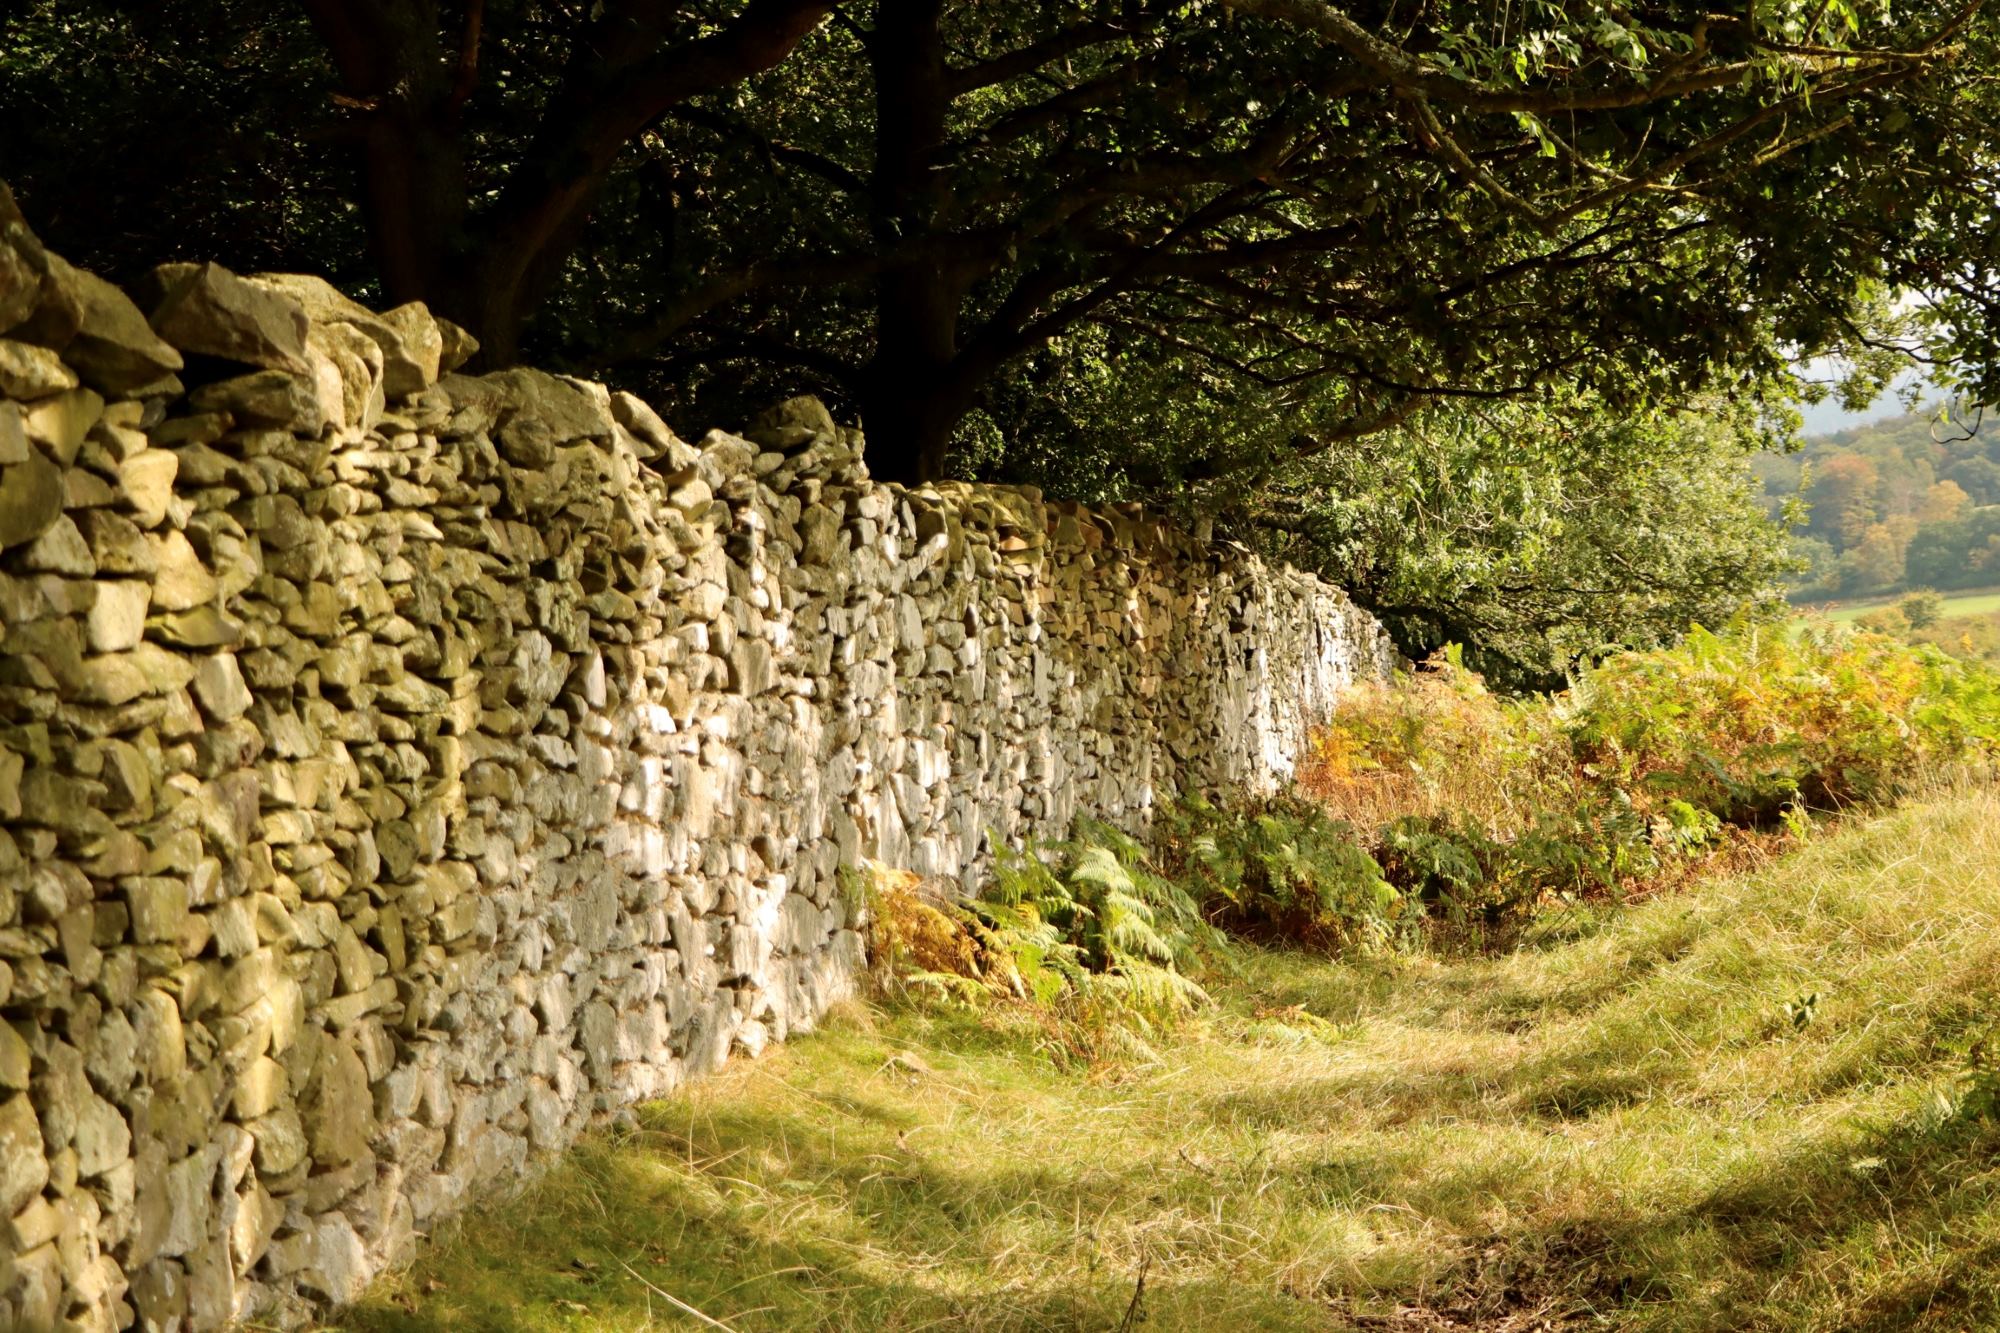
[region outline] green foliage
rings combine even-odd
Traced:
[[[1720,635],[1696,629],[1679,649],[1617,657],[1582,678],[1564,706],[1564,726],[1583,773],[1651,805],[1661,798],[1681,799],[1735,825],[1769,825],[1794,801],[1819,810],[1892,797],[1942,763],[1989,757],[2000,736],[2000,674],[1935,650],[1860,631],[1819,624],[1794,634],[1755,626]]]
[[[1406,942],[1418,916],[1367,850],[1353,825],[1330,817],[1322,806],[1296,797],[1282,797],[1254,805],[1223,810],[1196,794],[1164,812],[1161,839],[1167,855],[1217,920],[1244,933],[1268,932],[1329,947],[1377,948]]]
[[[170,254],[329,270],[396,300],[422,297],[501,348],[604,373],[670,398],[682,425],[735,424],[778,393],[812,387],[867,419],[878,469],[905,475],[1044,462],[1062,472],[1105,384],[1154,382],[1183,422],[1140,450],[1178,476],[1212,475],[1345,446],[1439,402],[1535,401],[1558,385],[1582,384],[1619,414],[1750,384],[1847,335],[1887,290],[1923,285],[1936,299],[1925,330],[1969,367],[1995,364],[1982,201],[1992,196],[1995,16],[1952,0],[1759,6],[1719,17],[1690,2],[1628,7],[1486,0],[1202,3],[964,0],[928,5],[723,0],[254,5],[238,0],[27,0],[0,45],[0,166],[55,249],[123,278]],[[1302,437],[1235,438],[1261,403]]]
[[[1766,516],[1747,460],[1774,440],[1775,388],[1769,402],[1712,400],[1687,411],[1621,410],[1598,396],[1553,393],[1540,402],[1439,410],[1387,436],[1300,464],[1275,476],[1271,491],[1244,502],[1258,541],[1271,556],[1317,570],[1348,589],[1383,620],[1406,655],[1420,660],[1449,643],[1464,644],[1471,664],[1502,688],[1556,689],[1575,666],[1618,650],[1671,644],[1690,623],[1726,623],[1744,613],[1774,606],[1796,564],[1787,546],[1786,515]]]
[[[1942,616],[1944,603],[1943,596],[1936,591],[1926,589],[1916,591],[1897,602],[1897,609],[1911,628],[1921,630],[1934,626]]]
[[[1139,843],[1109,825],[1082,820],[1073,841],[1002,852],[986,893],[967,902],[928,888],[916,875],[876,866],[870,871],[870,953],[879,991],[935,997],[985,1010],[999,1005],[1027,1014],[1057,1057],[1089,1059],[1208,1005],[1208,994],[1189,972],[1224,943],[1187,887],[1156,872]]]
[[[1352,695],[1321,734],[1300,783],[1308,814],[1283,806],[1285,839],[1252,839],[1272,818],[1262,812],[1238,817],[1244,833],[1217,833],[1217,817],[1199,805],[1196,850],[1218,849],[1209,886],[1233,915],[1294,938],[1333,941],[1407,939],[1416,921],[1482,929],[1525,922],[1545,907],[1595,893],[1619,894],[1730,846],[1732,828],[1804,836],[1809,812],[1891,800],[1948,766],[1987,767],[2000,743],[2000,672],[1865,631],[1824,625],[1794,635],[1746,624],[1721,635],[1695,629],[1678,648],[1620,654],[1584,674],[1564,696],[1509,699],[1489,694],[1453,654],[1393,687]],[[1296,879],[1251,867],[1290,865],[1264,848],[1311,846],[1314,867],[1343,864],[1322,842],[1308,843],[1299,830],[1323,830],[1393,891],[1399,934],[1375,926],[1364,901],[1328,902],[1328,920],[1300,914]]]
[[[978,933],[989,960],[989,979],[1044,1007],[1055,1004],[1066,991],[1092,1012],[1128,1013],[1142,1020],[1168,1020],[1208,1001],[1205,991],[1186,974],[1201,947],[1220,942],[1187,889],[1152,870],[1139,843],[1107,825],[1085,820],[1075,841],[1048,848],[1034,847],[1001,855],[991,889],[967,907],[981,923]]]
[[[1944,589],[1984,587],[2000,582],[2000,503],[1974,509],[1958,519],[1925,526],[1912,535],[1907,557],[1907,567],[1910,578]]]

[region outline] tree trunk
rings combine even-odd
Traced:
[[[513,165],[503,198],[470,216],[460,115],[477,73],[481,6],[471,6],[454,69],[440,44],[438,0],[301,0],[339,67],[347,100],[362,110],[365,198],[372,250],[390,302],[422,299],[481,339],[480,364],[497,367],[517,361],[524,326],[546,297],[587,225],[589,208],[626,144],[669,107],[704,92],[734,84],[781,62],[825,19],[833,0],[751,0],[733,20],[698,36],[671,6],[612,7],[586,29],[524,156]]]
[[[444,308],[442,314],[455,306],[452,276],[455,249],[461,238],[467,204],[462,153],[456,130],[442,119],[444,107],[410,104],[399,99],[372,115],[365,131],[365,198],[371,250],[383,285],[384,303],[391,306],[418,299]]]
[[[956,383],[962,280],[924,252],[941,207],[933,177],[936,157],[944,142],[950,96],[941,30],[942,0],[890,0],[882,6],[868,48],[877,93],[872,218],[876,244],[892,254],[899,250],[917,256],[884,270],[876,289],[876,350],[864,376],[864,425],[868,433],[871,470],[885,479],[915,483],[941,478],[952,430],[969,403]]]
[[[862,400],[862,422],[866,435],[866,463],[875,479],[912,485],[944,479],[954,429],[970,407],[970,395],[960,392],[955,385],[905,376],[889,375],[876,379]]]
[[[304,0],[304,8],[332,55],[348,103],[360,112],[359,137],[364,209],[371,250],[388,305],[415,300],[450,303],[452,258],[466,220],[467,195],[462,142],[452,101],[452,87],[440,44],[436,0],[348,3],[341,0]]]

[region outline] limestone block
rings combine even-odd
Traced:
[[[0,1091],[12,1092],[25,1090],[29,1086],[30,1052],[27,1043],[11,1024],[0,1020]]]
[[[128,1158],[131,1145],[130,1131],[123,1116],[114,1105],[93,1094],[86,1094],[78,1111],[77,1124],[72,1144],[78,1155],[78,1172],[85,1180],[101,1177]]]
[[[0,468],[0,548],[18,546],[32,541],[48,530],[63,514],[63,471],[37,452],[33,452],[23,462]]]
[[[296,1111],[283,1105],[276,1110],[245,1125],[255,1139],[255,1160],[258,1172],[267,1178],[283,1176],[307,1160],[309,1151],[308,1142]]]
[[[155,527],[164,519],[173,496],[173,487],[179,467],[179,458],[172,452],[160,449],[148,449],[127,457],[118,465],[118,489],[122,503],[133,512],[135,521],[142,529]]]
[[[66,514],[61,514],[27,547],[22,561],[28,570],[65,575],[76,578],[91,578],[97,573],[97,566],[88,544],[74,521]]]
[[[213,600],[218,593],[218,585],[213,574],[205,567],[185,535],[178,531],[170,531],[162,535],[148,538],[154,549],[157,575],[153,584],[151,605],[155,610],[167,612],[190,611]]]
[[[304,1109],[303,1124],[314,1161],[324,1166],[338,1166],[354,1161],[365,1154],[374,1125],[373,1108],[365,1066],[353,1045],[346,1041],[329,1041],[324,1044],[316,1075],[314,1094]]]
[[[151,316],[150,325],[164,340],[180,350],[302,375],[308,370],[304,347],[308,324],[304,307],[288,296],[252,284],[214,263],[195,265],[165,283],[165,295]]]
[[[230,1107],[232,1115],[240,1121],[255,1121],[277,1108],[288,1092],[288,1077],[283,1066],[266,1056],[259,1055],[235,1075],[232,1083]]]
[[[66,366],[55,352],[47,348],[0,337],[0,395],[16,399],[33,399],[74,388],[79,384],[76,374]]]
[[[126,880],[125,893],[134,941],[141,944],[178,940],[184,931],[189,911],[190,888],[185,880],[171,875]]]
[[[146,616],[152,594],[149,584],[134,580],[106,580],[98,583],[96,599],[88,615],[87,630],[91,650],[100,653],[119,653],[135,647],[143,636]]]
[[[41,291],[41,274],[34,258],[41,249],[21,224],[10,194],[0,197],[0,233],[0,334],[14,329],[34,312]],[[0,191],[6,191],[5,183],[0,183]]]
[[[223,652],[205,657],[194,671],[192,686],[195,697],[212,720],[223,722],[232,721],[247,712],[253,701],[250,691],[243,679],[235,653]]]
[[[28,461],[32,451],[25,431],[23,411],[19,403],[0,400],[0,466],[11,466]]]
[[[27,403],[21,408],[20,421],[27,439],[41,446],[57,462],[66,467],[74,462],[84,440],[102,416],[105,401],[90,388],[79,388]]]
[[[189,401],[198,412],[226,412],[239,423],[267,425],[288,430],[310,438],[318,435],[327,422],[315,382],[308,374],[281,370],[263,370],[204,386],[194,392]]]
[[[12,1217],[40,1192],[48,1179],[48,1164],[39,1120],[26,1093],[18,1093],[0,1103],[0,1215]]]
[[[458,369],[473,358],[480,349],[480,342],[467,330],[441,316],[432,315],[442,342],[439,367],[441,373],[449,373]]]
[[[159,385],[184,365],[179,353],[154,333],[137,307],[118,287],[53,255],[45,253],[43,290],[36,314],[12,333],[17,338],[57,348],[88,385],[107,393],[133,394]]]
[[[380,322],[395,336],[382,345],[384,356],[384,391],[391,400],[417,394],[437,381],[444,350],[444,335],[423,302],[419,301],[396,307],[379,315]]]

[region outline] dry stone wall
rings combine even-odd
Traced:
[[[1061,835],[1078,812],[1139,826],[1170,784],[1258,787],[1283,778],[1312,718],[1389,658],[1380,630],[1332,587],[1190,539],[1135,512],[1046,503],[1033,489],[872,484],[855,436],[808,399],[784,405],[746,433],[684,444],[638,399],[530,370],[456,375],[470,340],[417,305],[375,314],[316,279],[170,264],[129,295],[43,250],[0,189],[0,1310],[0,1328],[214,1329],[250,1312],[347,1299],[427,1228],[610,1112],[806,1026],[853,983],[862,947],[835,871],[864,857],[976,882],[999,840]]]

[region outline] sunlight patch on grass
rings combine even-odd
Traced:
[[[1208,979],[1221,1005],[1141,1056],[1085,1074],[1061,1073],[1007,1020],[949,1011],[863,1010],[645,1110],[635,1131],[597,1136],[529,1191],[460,1226],[332,1327],[354,1330],[630,1330],[692,1327],[662,1292],[735,1329],[1117,1329],[1136,1299],[1151,1328],[1203,1330],[1612,1326],[1677,1330],[1982,1327],[2000,1320],[2000,1131],[1948,1116],[1962,1042],[2000,1012],[2000,798],[1970,792],[1854,823],[1759,871],[1636,904],[1566,941],[1490,959],[1410,958],[1339,962],[1294,953],[1246,952],[1233,976]]]

